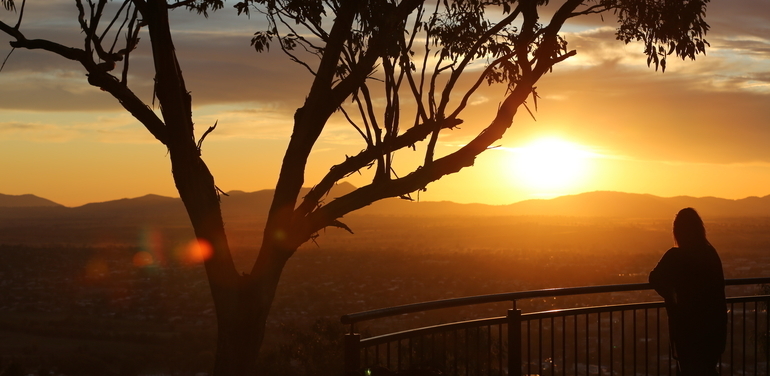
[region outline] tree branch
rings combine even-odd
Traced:
[[[19,29],[21,25],[24,13],[25,6],[26,2],[26,0],[23,0],[20,8],[18,21],[14,27],[14,29],[19,30]]]
[[[527,77],[527,84],[518,86],[506,99],[498,111],[497,116],[487,128],[466,145],[457,151],[435,161],[428,166],[424,166],[401,178],[373,183],[340,197],[308,214],[305,221],[300,226],[307,236],[329,226],[334,221],[348,213],[366,206],[380,199],[391,197],[398,197],[424,188],[429,183],[437,180],[446,175],[457,172],[466,167],[472,166],[477,156],[502,137],[505,132],[510,126],[519,106],[525,101],[531,91],[531,84],[535,82],[534,77]]]
[[[386,21],[379,33],[371,38],[369,47],[356,66],[351,68],[350,74],[340,81],[330,92],[331,99],[325,109],[324,113],[328,112],[330,114],[357,88],[361,85],[371,72],[376,61],[381,57],[386,44],[386,39],[398,30],[402,21],[406,19],[424,0],[405,0],[397,6],[394,12]],[[330,52],[325,51],[324,55]]]
[[[480,37],[451,74],[449,79],[442,93],[440,104],[438,106],[438,113],[443,115],[446,107],[449,101],[450,95],[458,79],[464,71],[465,67],[469,64],[473,57],[477,54],[479,49],[486,43],[488,39],[516,20],[521,12],[521,4],[519,4],[514,11],[487,31]]]
[[[15,50],[15,48],[12,48],[11,50],[3,61],[2,64],[1,66],[0,64],[0,71],[1,73],[3,69],[11,55]]]
[[[356,124],[343,107],[340,107],[339,110],[341,111],[348,122],[358,132],[367,143],[368,144],[370,144],[370,140],[368,139],[366,134],[362,131],[361,127]]]
[[[16,40],[10,42],[10,45],[15,48],[34,49],[42,49],[59,55],[67,59],[82,62],[88,57],[84,50],[66,46],[46,40],[36,39],[29,40],[19,31],[0,21],[0,30],[15,38]]]
[[[140,13],[145,14],[146,14],[147,9],[147,5],[146,0],[131,0],[136,8],[138,9]]]
[[[332,167],[325,177],[316,186],[311,189],[295,212],[295,215],[298,219],[307,215],[316,208],[322,197],[327,194],[337,181],[365,167],[378,159],[382,155],[407,147],[423,140],[436,128],[449,128],[454,127],[462,123],[462,120],[456,119],[445,119],[439,124],[431,122],[426,123],[415,126],[390,141],[382,143],[379,147],[375,146],[369,147],[353,157],[349,157],[343,162]]]
[[[195,0],[183,0],[185,1],[180,1],[175,3],[169,4],[168,7],[169,9],[173,9],[184,6],[193,5],[195,2]]]
[[[155,113],[155,112],[140,99],[125,85],[120,82],[117,78],[106,72],[90,72],[88,80],[91,85],[99,87],[113,95],[125,109],[144,125],[149,132],[157,139],[165,145],[169,145],[169,138],[168,131],[164,123]]]
[[[513,57],[517,53],[513,51],[497,59],[488,65],[482,72],[479,76],[474,84],[464,95],[457,107],[448,118],[453,118],[458,116],[462,110],[466,107],[469,99],[475,92],[490,72],[500,63]]]
[[[131,54],[136,47],[139,41],[139,37],[138,36],[142,25],[137,24],[139,9],[135,5],[133,13],[128,24],[128,28],[126,36],[126,43],[121,80],[122,84],[127,86],[127,82],[130,59]],[[128,17],[128,10],[127,15]]]
[[[99,38],[99,41],[102,41],[105,37],[106,35],[120,16],[126,6],[127,5],[131,3],[131,1],[129,0],[124,0],[123,4],[121,6],[111,21],[108,25],[103,31]],[[117,40],[119,34],[122,27],[115,33],[117,34],[115,39]],[[125,24],[125,20],[123,24],[124,26]],[[126,18],[127,19],[128,18],[128,14]]]
[[[15,48],[40,49],[51,52],[68,59],[80,62],[89,73],[88,81],[91,85],[99,87],[113,95],[121,104],[127,110],[148,129],[153,136],[163,143],[167,144],[167,136],[164,124],[151,109],[147,106],[129,89],[119,82],[117,78],[99,69],[84,50],[66,46],[46,40],[35,39],[30,41],[19,31],[0,21],[0,30],[17,39],[9,43]]]
[[[399,197],[423,188],[428,184],[444,176],[473,165],[475,158],[501,137],[510,126],[518,109],[532,92],[534,83],[547,71],[544,66],[552,66],[576,53],[572,51],[551,59],[539,60],[534,72],[526,57],[526,52],[522,53],[521,48],[525,51],[535,35],[535,26],[538,16],[535,8],[525,10],[525,24],[532,28],[523,30],[517,43],[516,50],[499,58],[487,67],[469,93],[473,93],[490,69],[500,62],[516,55],[525,60],[519,62],[524,65],[522,75],[499,109],[496,117],[491,124],[467,144],[457,151],[423,166],[401,178],[376,181],[336,199],[324,206],[318,207],[319,200],[340,179],[372,162],[377,156],[397,150],[407,145],[403,141],[421,141],[433,131],[435,124],[426,123],[412,128],[403,135],[396,138],[394,143],[383,143],[381,148],[368,148],[357,155],[332,168],[320,183],[311,190],[297,210],[295,218],[299,228],[307,232],[306,236],[330,225],[339,218],[348,213],[368,205],[375,201],[389,197]],[[555,20],[545,34],[548,38],[545,43],[555,42],[556,33],[550,33],[551,29],[558,31],[568,17],[569,11],[580,4],[581,0],[570,0],[555,14]],[[468,98],[467,93],[460,106],[453,114],[459,114]]]
[[[538,61],[536,66],[537,74],[542,75],[555,64],[575,54],[575,51],[558,57],[554,56],[558,50],[557,39],[558,33],[568,19],[572,17],[572,12],[583,3],[583,0],[568,0],[556,11],[549,24],[544,28],[543,41],[535,52]]]

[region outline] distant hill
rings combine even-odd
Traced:
[[[268,213],[274,191],[270,189],[253,192],[231,191],[221,197],[221,203],[223,215],[226,219],[238,219],[258,217],[266,217]],[[334,186],[328,196],[322,201],[329,202],[334,198],[339,197],[356,189],[351,183],[344,182]],[[300,192],[300,198],[304,197],[309,191],[309,188],[303,188]]]
[[[135,198],[127,198],[97,203],[91,203],[69,209],[65,216],[81,219],[99,219],[103,221],[113,220],[132,223],[138,221],[145,223],[158,223],[171,224],[178,223],[185,224],[189,222],[184,206],[179,198],[174,198],[150,194]]]
[[[51,206],[18,206],[0,205],[0,244],[133,244],[160,239],[172,243],[192,237],[191,226],[181,199],[156,195],[146,195],[141,197],[91,203],[76,207],[66,207],[55,203]],[[260,234],[261,224],[266,218],[274,190],[262,190],[255,192],[232,191],[221,197],[222,209],[229,236],[236,241],[250,242]],[[355,189],[350,183],[343,183],[335,186],[325,200],[340,196]],[[310,189],[306,188],[301,191],[301,197]],[[43,203],[51,201],[38,198]]]
[[[10,195],[0,194],[0,207],[52,207],[63,206],[55,202],[31,194],[17,195]]]
[[[508,205],[462,204],[451,202],[417,202],[394,198],[382,200],[349,214],[349,216],[365,216],[369,215],[386,216],[434,217],[459,216],[559,216],[582,217],[646,218],[671,218],[681,208],[694,206],[705,218],[718,217],[770,217],[770,196],[745,198],[736,200],[708,197],[699,198],[684,196],[665,198],[647,194],[636,194],[617,192],[598,191],[547,199],[528,200]],[[31,195],[13,196],[0,194],[0,222],[26,220],[35,221],[76,219],[80,221],[94,220],[109,224],[111,220],[121,224],[139,223],[148,225],[155,224],[189,226],[184,206],[179,198],[152,195],[88,204],[72,208],[68,208],[46,199]],[[223,215],[227,223],[263,221],[267,214],[274,190],[261,190],[254,192],[232,191],[221,197]],[[342,183],[335,186],[324,201],[328,202],[355,189],[350,183]],[[304,196],[310,189],[304,188],[299,195]]]
[[[151,195],[89,204],[71,208],[31,195],[16,196],[0,195],[0,244],[133,244],[161,239],[169,244],[190,239],[193,235],[184,205],[179,198]],[[531,216],[670,220],[680,208],[695,207],[707,221],[733,217],[770,217],[770,196],[734,200],[711,197],[698,198],[685,196],[665,198],[652,195],[597,191],[548,199],[528,200],[508,205],[462,204],[451,202],[417,202],[394,198],[382,200],[347,215],[344,221],[360,229],[362,223],[389,223],[388,226],[399,226],[403,223],[425,222],[422,218],[458,219],[463,223],[476,223],[463,218],[478,217],[478,221],[488,223],[495,216],[509,218]],[[273,189],[253,192],[232,191],[221,197],[223,215],[230,239],[236,244],[252,244],[259,239],[273,194]],[[355,189],[350,183],[336,185],[324,200],[325,204]],[[301,190],[301,197],[308,192],[308,188]]]
[[[770,216],[770,196],[760,197],[752,197],[735,200],[711,197],[698,198],[686,196],[666,198],[645,194],[633,194],[617,192],[603,192],[599,191],[560,197],[549,200],[530,200],[511,205],[511,208],[521,213],[544,215],[557,215],[634,218],[671,218],[681,209],[685,207],[694,207],[704,218],[715,217],[739,217]]]
[[[358,211],[355,215],[422,216],[470,215],[517,216],[563,216],[586,217],[643,218],[671,218],[683,207],[694,207],[705,217],[743,217],[770,216],[770,196],[761,197],[751,197],[735,200],[711,197],[698,198],[686,196],[665,198],[647,194],[638,194],[604,191],[597,191],[548,199],[533,199],[507,205],[461,204],[450,202],[412,202],[400,199],[389,199],[380,201]]]

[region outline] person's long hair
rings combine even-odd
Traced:
[[[710,246],[710,244],[706,238],[706,233],[703,221],[695,209],[688,207],[679,211],[674,220],[673,229],[674,236],[677,246],[682,247],[689,247]]]

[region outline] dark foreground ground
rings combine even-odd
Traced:
[[[341,367],[341,336],[344,329],[338,322],[342,314],[408,303],[454,297],[555,287],[644,282],[648,272],[671,243],[668,221],[622,221],[557,218],[417,219],[384,217],[352,220],[356,236],[331,232],[299,251],[287,266],[268,325],[270,337],[260,362],[275,375],[337,375]],[[143,375],[156,374],[193,375],[209,373],[213,362],[214,314],[202,266],[178,256],[184,241],[153,244],[145,240],[96,246],[52,245],[0,245],[0,369],[11,375]],[[721,253],[727,278],[770,276],[770,220],[732,219],[708,223],[709,237]],[[419,325],[504,314],[508,306],[492,305],[425,314],[410,315],[364,325],[357,329],[372,334]],[[606,303],[606,297],[585,297],[566,300],[524,302],[521,307],[526,311],[575,304],[585,305]],[[255,252],[245,240],[235,246],[237,262],[244,271]],[[651,293],[626,298],[658,300]],[[154,257],[149,262],[144,252]]]

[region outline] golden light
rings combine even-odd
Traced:
[[[210,243],[202,239],[195,239],[190,242],[180,249],[181,253],[177,255],[184,264],[191,265],[201,263],[210,258],[213,254],[213,249]]]
[[[154,264],[154,260],[151,253],[146,251],[140,251],[133,255],[133,265],[137,267],[146,267]]]
[[[525,185],[531,189],[540,190],[558,190],[568,194],[570,189],[575,188],[582,183],[589,169],[590,159],[593,154],[577,144],[557,138],[542,138],[531,142],[525,146],[512,149],[514,156],[512,160],[514,177],[519,184]]]

